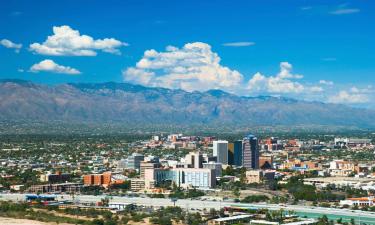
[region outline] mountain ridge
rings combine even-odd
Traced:
[[[375,128],[375,110],[354,108],[342,105],[318,102],[311,102],[284,97],[262,96],[253,97],[239,96],[216,89],[203,92],[189,92],[182,90],[148,87],[126,83],[107,82],[103,83],[69,83],[53,85],[38,84],[30,81],[6,79],[8,80],[0,80],[0,121],[40,121],[46,123],[56,121],[75,123],[113,123],[158,125],[162,124],[185,125],[204,124],[208,126],[276,126],[280,125],[287,126],[313,125],[320,126],[353,126],[361,128]]]

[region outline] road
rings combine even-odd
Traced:
[[[360,220],[367,224],[375,224],[375,212],[368,212],[356,210],[315,207],[296,205],[281,205],[260,203],[252,204],[247,204],[235,203],[226,201],[198,200],[183,199],[175,201],[177,206],[191,210],[200,210],[213,208],[218,209],[225,207],[233,206],[247,208],[258,209],[262,208],[272,210],[278,210],[282,209],[286,211],[293,211],[300,215],[310,217],[315,217],[326,215],[334,219],[342,218],[345,220],[349,220],[353,217],[356,221]],[[110,203],[123,203],[157,207],[166,206],[173,206],[174,203],[169,199],[152,198],[144,197],[126,197],[110,196]],[[107,196],[105,195],[96,196],[88,195],[75,195],[74,200],[81,202],[98,202]],[[25,197],[25,194],[0,194],[0,200],[24,201]],[[73,200],[73,198],[69,195],[56,195],[58,200]]]

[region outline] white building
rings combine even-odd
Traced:
[[[214,188],[216,184],[215,170],[210,169],[196,168],[180,168],[168,169],[157,168],[153,169],[146,169],[145,172],[145,179],[144,179],[146,183],[151,182],[155,184],[160,184],[161,182],[170,181],[183,188],[190,188],[192,187],[205,189]]]
[[[224,164],[228,164],[228,141],[220,140],[216,141],[213,141],[213,156],[217,157],[217,162],[220,163]]]
[[[345,200],[341,200],[340,203],[341,206],[346,206],[344,205],[351,206],[357,206],[361,207],[366,206],[373,206],[374,204],[374,197],[372,196],[370,197],[366,197],[354,198],[350,198]]]
[[[187,164],[188,168],[202,168],[203,158],[202,154],[198,151],[193,151],[195,152],[189,152],[185,157],[185,163]]]
[[[338,146],[351,146],[349,147],[358,146],[366,146],[370,144],[371,144],[371,139],[367,139],[361,138],[363,139],[357,138],[335,138],[334,141],[335,145]]]

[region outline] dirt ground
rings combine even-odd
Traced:
[[[0,224],[3,225],[57,225],[57,223],[48,222],[42,222],[34,220],[22,219],[16,219],[12,218],[0,217]],[[58,225],[70,225],[72,224],[61,223]]]
[[[57,224],[58,223],[50,222],[42,222],[34,220],[22,219],[16,219],[12,218],[0,217],[0,225],[57,225]],[[145,221],[139,222],[135,222],[131,221],[130,220],[128,224],[135,225],[151,225],[148,218],[147,218],[143,220]],[[63,223],[59,223],[58,225],[72,225],[72,224]],[[172,224],[177,225],[182,225],[182,223],[175,223],[175,222]]]

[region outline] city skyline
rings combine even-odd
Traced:
[[[375,224],[375,43],[375,31],[372,24],[375,19],[375,3],[368,0],[267,0],[212,0],[208,1],[142,0],[73,0],[57,1],[2,0],[0,7],[0,224],[31,224],[36,225],[59,224],[108,225],[142,224],[153,225],[227,225],[231,224],[262,225],[354,225]]]
[[[162,87],[192,91],[205,91],[209,89],[220,89],[237,95],[252,96],[263,95],[282,96],[311,101],[318,101],[370,108],[375,108],[373,53],[375,49],[373,42],[374,32],[371,26],[375,4],[365,1],[288,1],[287,4],[275,1],[266,2],[256,1],[237,1],[233,4],[225,1],[177,3],[172,1],[154,2],[128,1],[114,1],[103,3],[96,1],[89,5],[71,1],[49,5],[45,0],[34,3],[26,1],[4,1],[1,8],[0,25],[2,29],[0,40],[1,79],[21,79],[50,84],[73,82],[89,83],[114,81],[131,83],[154,87]],[[84,12],[79,9],[85,7]]]

